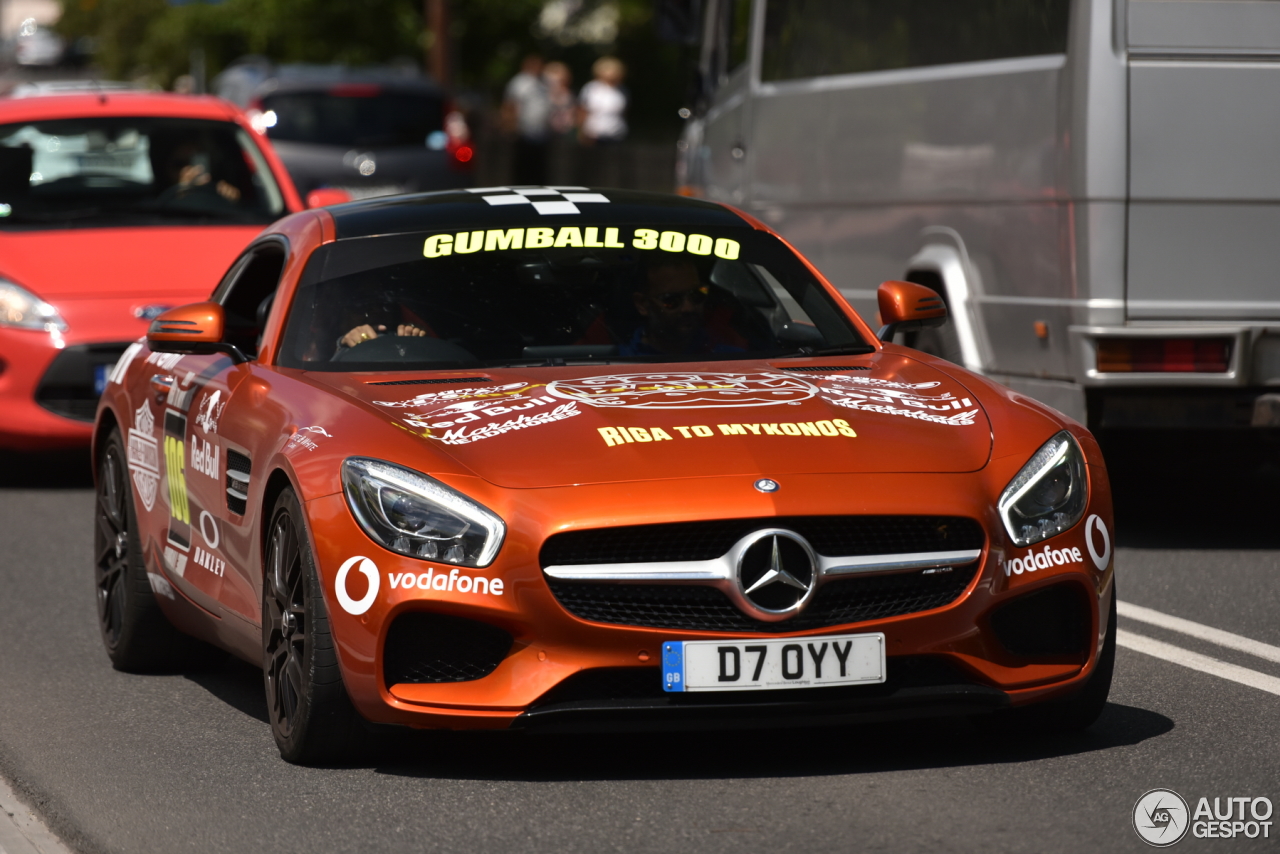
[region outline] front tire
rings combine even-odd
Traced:
[[[316,764],[353,758],[366,748],[367,733],[344,688],[313,554],[306,536],[300,504],[290,488],[277,498],[268,530],[262,608],[264,685],[272,731],[282,758],[296,764]]]

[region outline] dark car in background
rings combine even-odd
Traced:
[[[394,70],[360,70],[334,66],[283,66],[269,72],[243,103],[254,125],[268,135],[302,195],[318,189],[339,189],[356,198],[468,186],[473,151],[466,119],[452,107],[445,91],[430,79]]]

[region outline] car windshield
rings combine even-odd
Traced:
[[[243,129],[233,122],[149,117],[93,117],[0,125],[0,228],[19,226],[67,227],[105,225],[270,223],[284,213],[283,196],[260,150]]]
[[[334,146],[365,146],[370,147],[425,146],[428,136],[443,129],[443,103],[440,97],[425,93],[389,91],[373,84],[344,84],[322,91],[293,91],[272,93],[261,100],[266,133],[274,141],[303,142]]]
[[[872,348],[798,257],[773,235],[747,228],[705,228],[664,224],[660,228],[567,226],[380,236],[342,241],[319,248],[308,263],[291,308],[279,364],[316,371],[377,371],[513,365],[550,366],[574,363],[720,361],[789,355],[871,352]]]

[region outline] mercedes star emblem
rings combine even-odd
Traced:
[[[735,545],[737,578],[735,601],[743,611],[758,619],[772,622],[786,619],[800,612],[812,598],[818,579],[818,560],[810,544],[795,532],[779,528],[759,530],[747,535]]]
[[[808,587],[785,569],[780,558],[778,539],[776,534],[771,537],[772,549],[768,570],[743,593],[748,596],[753,592],[765,586],[776,582],[788,585],[807,593]]]

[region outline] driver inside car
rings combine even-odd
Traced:
[[[241,190],[232,182],[215,174],[218,170],[214,167],[215,153],[197,134],[175,138],[157,135],[153,143],[155,149],[152,153],[153,164],[158,180],[165,188],[158,198],[159,203],[185,207],[237,206],[241,199]]]
[[[408,337],[426,337],[426,331],[411,323],[398,324],[394,333],[389,332],[385,324],[374,325],[365,323],[353,328],[342,336],[338,342],[339,351],[352,348],[366,341],[375,339],[382,335],[391,334]]]

